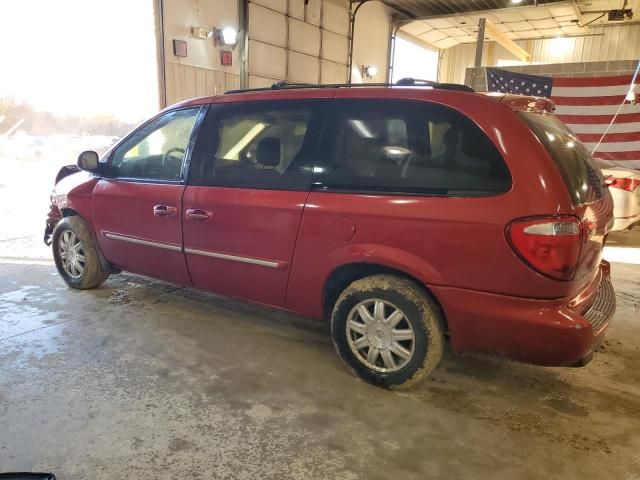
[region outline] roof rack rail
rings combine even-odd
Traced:
[[[441,83],[429,80],[418,79],[407,77],[396,81],[395,85],[400,86],[429,86],[436,89],[455,90],[464,91],[475,92],[475,90],[467,85],[451,83]]]
[[[314,88],[324,89],[322,88],[352,88],[375,87],[401,87],[405,86],[418,87],[427,87],[435,89],[452,90],[470,92],[475,92],[475,90],[468,86],[460,84],[448,83],[441,83],[429,80],[416,79],[412,78],[403,78],[394,83],[371,83],[349,84],[335,83],[337,84],[317,84],[282,81],[274,83],[269,87],[264,87],[248,89],[238,89],[225,92],[225,94],[231,94],[249,92],[276,90]]]
[[[284,81],[280,81],[272,84],[270,88],[272,89],[295,88],[312,88],[320,86],[316,84],[296,82]]]

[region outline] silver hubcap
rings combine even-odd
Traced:
[[[81,240],[71,231],[67,230],[62,233],[60,238],[58,248],[63,267],[66,273],[73,278],[80,278],[84,272],[85,266],[85,254]]]
[[[381,372],[394,372],[403,368],[411,360],[415,346],[415,335],[412,327],[402,311],[391,303],[378,299],[370,299],[358,303],[349,313],[346,324],[347,340],[352,351],[361,363],[374,370]]]

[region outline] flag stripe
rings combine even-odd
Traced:
[[[556,113],[556,114],[565,124],[601,124],[608,125],[611,121],[613,117],[612,115],[564,115]],[[621,113],[616,119],[615,125],[634,122],[640,122],[640,113],[629,113],[625,114]]]
[[[609,117],[609,122],[600,124],[591,124],[583,123],[585,124],[575,123],[577,124],[567,123],[568,127],[582,138],[584,134],[597,134],[602,135],[607,129],[612,117]],[[634,133],[637,139],[640,134],[640,122],[618,123],[618,119],[616,119],[616,123],[613,124],[609,130],[609,133],[613,134]]]
[[[624,133],[607,133],[604,137],[602,141],[603,143],[616,142],[632,142],[637,141],[640,137],[637,131],[636,132]],[[581,134],[574,131],[582,142],[598,142],[602,137],[602,133],[587,134],[583,133]]]
[[[631,160],[640,161],[640,150],[636,151],[614,152],[608,152],[598,151],[593,155],[598,158],[610,160]]]
[[[615,95],[624,96],[628,91],[631,78],[628,79],[630,80],[623,85],[592,87],[585,88],[572,86],[573,87],[558,87],[555,82],[552,91],[554,97],[583,97],[606,96],[617,96]]]
[[[628,142],[604,142],[599,145],[597,151],[602,152],[619,152],[640,151],[640,141],[632,141]],[[590,152],[597,146],[597,141],[593,143],[585,143],[585,145]]]
[[[558,106],[593,106],[614,105],[619,106],[625,98],[625,95],[611,96],[592,96],[573,97],[561,96],[559,97],[555,95],[555,89],[552,90],[553,96],[553,102]]]
[[[556,108],[556,113],[560,115],[600,115],[607,114],[612,115],[616,113],[620,105],[590,106],[567,106],[561,105]],[[638,112],[640,109],[637,105],[626,104],[620,109],[620,114],[629,114]]]
[[[575,77],[553,78],[553,87],[595,87],[606,86],[629,85],[632,79],[631,75],[624,75],[622,76],[594,77]]]

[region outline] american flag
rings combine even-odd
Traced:
[[[593,151],[625,98],[632,80],[631,75],[594,77],[557,78],[516,73],[501,69],[487,68],[488,91],[549,97],[556,103],[556,114],[564,123],[568,125],[589,150]],[[630,168],[640,169],[640,104],[633,105],[627,101],[622,107],[614,123],[594,153],[594,157],[603,160],[607,164],[614,164]]]

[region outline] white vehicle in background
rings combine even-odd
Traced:
[[[640,170],[635,170],[619,167],[611,167],[607,168],[602,168],[602,172],[609,185],[614,204],[614,220],[613,231],[619,231],[628,229],[636,223],[640,221]]]

